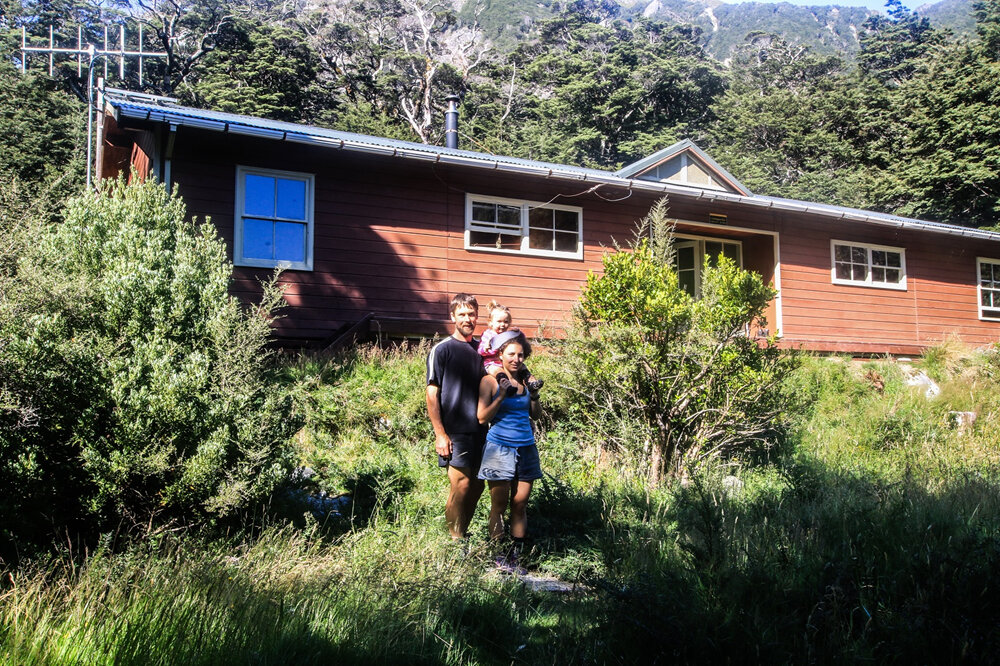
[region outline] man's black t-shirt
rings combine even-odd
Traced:
[[[439,386],[440,392],[441,418],[446,433],[453,434],[478,432],[481,428],[477,417],[478,397],[480,381],[485,373],[482,359],[477,350],[476,341],[464,342],[453,337],[449,337],[433,347],[427,359],[427,384]]]

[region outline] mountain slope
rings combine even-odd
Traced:
[[[820,53],[841,53],[850,57],[860,49],[859,36],[866,18],[881,13],[864,8],[829,5],[803,7],[784,2],[775,3],[749,2],[729,4],[714,0],[617,0],[625,17],[643,16],[657,20],[694,25],[701,29],[705,47],[715,58],[724,61],[744,42],[747,35],[754,32],[775,33],[792,44],[800,44]],[[532,23],[550,18],[566,6],[557,0],[466,0],[462,5],[460,13],[465,22],[477,21],[500,49],[511,49],[529,30]],[[972,0],[943,0],[920,7],[918,13],[929,18],[935,27],[949,28],[958,36],[973,35]]]

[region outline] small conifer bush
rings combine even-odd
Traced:
[[[576,311],[578,325],[575,334],[569,337],[567,358],[576,379],[576,392],[586,421],[602,439],[638,454],[647,462],[650,482],[656,484],[666,475],[702,461],[744,453],[772,442],[782,426],[788,403],[780,382],[796,364],[795,356],[777,349],[775,338],[757,340],[753,334],[763,322],[764,309],[776,292],[756,274],[742,269],[725,257],[715,257],[703,268],[700,298],[694,298],[680,284],[673,260],[673,226],[667,215],[666,200],[659,201],[641,224],[631,247],[604,254],[602,273],[589,275]]]
[[[273,309],[280,303],[280,292],[269,284],[262,305],[247,309],[228,293],[232,270],[224,244],[211,225],[189,221],[182,201],[154,183],[128,185],[118,182],[69,202],[63,223],[44,227],[3,279],[0,310],[0,487],[18,490],[0,495],[4,541],[31,542],[55,533],[84,536],[107,530],[143,531],[170,525],[196,525],[231,517],[264,501],[286,477],[293,461],[288,441],[298,427],[287,391],[272,380],[266,346]]]

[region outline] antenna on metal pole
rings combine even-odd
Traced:
[[[92,178],[93,131],[94,101],[93,92],[94,64],[100,59],[104,61],[104,79],[108,78],[108,60],[112,57],[118,58],[118,79],[124,83],[126,71],[125,65],[127,57],[138,57],[138,78],[141,86],[143,79],[143,69],[144,59],[163,57],[167,57],[169,53],[144,50],[141,23],[138,34],[138,50],[130,50],[126,48],[126,31],[124,25],[119,25],[119,45],[117,49],[109,48],[108,28],[104,25],[104,49],[99,49],[92,43],[83,44],[83,27],[78,27],[76,48],[56,47],[54,27],[49,26],[48,46],[30,46],[25,28],[22,26],[21,71],[27,72],[29,53],[47,54],[49,63],[49,76],[54,75],[56,56],[62,54],[76,59],[78,76],[82,76],[84,56],[87,60],[87,188],[91,188]]]

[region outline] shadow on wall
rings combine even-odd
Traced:
[[[428,170],[400,162],[343,152],[181,128],[176,144],[172,172],[191,215],[211,218],[232,252],[237,165],[313,174],[315,178],[313,271],[286,270],[281,277],[288,305],[275,325],[276,334],[291,342],[318,343],[372,313],[385,320],[406,320],[418,332],[437,332],[447,320],[448,287],[446,271],[449,192],[447,186]],[[250,303],[260,298],[260,282],[271,278],[271,269],[235,267],[232,292]]]

